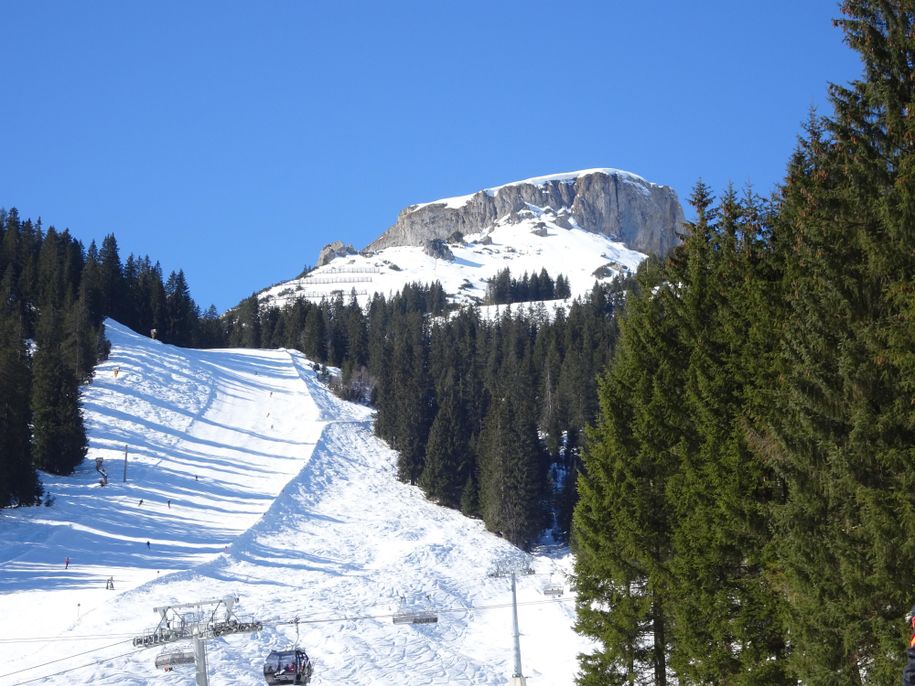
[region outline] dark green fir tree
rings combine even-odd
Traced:
[[[39,320],[38,349],[34,356],[31,401],[33,428],[33,460],[39,468],[55,474],[69,475],[85,457],[87,450],[87,440],[81,413],[78,379],[73,369],[64,358],[63,347],[60,339],[61,317],[53,307],[46,307]]]
[[[915,261],[915,93],[915,5],[898,0],[850,0],[842,4],[844,17],[837,22],[864,65],[862,78],[846,87],[831,87],[832,117],[813,118],[790,166],[777,236],[783,244],[788,311],[782,350],[781,388],[770,419],[775,439],[767,442],[768,456],[784,481],[786,500],[774,513],[787,607],[787,621],[794,673],[807,684],[878,684],[898,682],[903,657],[899,619],[912,604],[915,585],[915,415],[912,344]]]
[[[15,505],[30,505],[36,502],[41,494],[41,487],[33,464],[30,437],[30,394],[31,376],[25,343],[19,335],[19,323],[9,316],[0,314],[0,387],[3,391],[0,395],[0,507]]]

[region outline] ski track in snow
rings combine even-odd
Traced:
[[[193,684],[193,667],[159,673],[152,663],[160,648],[134,649],[130,638],[155,626],[153,607],[239,594],[238,612],[263,621],[259,634],[226,636],[207,642],[210,683],[262,684],[261,661],[270,650],[290,647],[296,639],[293,619],[299,617],[299,643],[316,663],[313,684],[448,684],[472,686],[507,683],[513,666],[509,580],[488,575],[499,565],[532,566],[539,575],[518,578],[524,673],[540,686],[573,682],[577,655],[590,646],[573,632],[574,608],[569,596],[551,603],[540,591],[549,574],[568,572],[572,561],[566,551],[544,550],[530,557],[485,530],[480,522],[428,502],[417,488],[396,481],[396,454],[372,434],[372,411],[330,395],[300,352],[282,350],[184,350],[147,339],[112,321],[106,323],[113,351],[82,395],[91,451],[72,477],[42,476],[55,505],[0,511],[4,533],[0,556],[0,685],[39,682],[50,684]],[[391,620],[402,601],[411,606],[435,608],[440,614],[436,624],[394,625]],[[110,484],[100,487],[94,458],[104,457]],[[123,482],[124,446],[128,446],[127,482]],[[110,575],[117,590],[104,590]]]

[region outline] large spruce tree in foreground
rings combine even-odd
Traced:
[[[583,455],[584,473],[579,479],[580,500],[574,517],[578,621],[576,630],[599,641],[600,647],[582,660],[581,685],[638,684],[642,674],[652,674],[655,685],[667,684],[668,618],[672,605],[669,566],[672,553],[673,513],[664,496],[676,467],[674,449],[683,430],[682,400],[677,391],[683,387],[682,355],[676,348],[675,322],[669,311],[669,288],[657,264],[650,259],[640,267],[636,287],[631,293],[623,319],[618,350],[599,390],[600,409],[596,425],[588,434],[588,448]]]
[[[757,337],[754,321],[766,325],[767,334],[775,333],[765,299],[778,301],[777,270],[773,269],[767,210],[751,192],[741,198],[729,187],[717,208],[713,207],[710,192],[700,183],[690,199],[698,217],[667,269],[669,282],[677,285],[677,297],[670,302],[685,359],[682,405],[688,419],[675,449],[678,467],[665,496],[674,514],[673,551],[670,569],[674,601],[671,611],[671,665],[682,683],[777,684],[792,683],[786,672],[786,647],[779,620],[782,607],[770,581],[772,547],[767,506],[773,501],[773,472],[751,452],[745,433],[755,421],[755,399],[770,384],[776,339]]]
[[[915,323],[915,4],[908,2],[857,0],[844,3],[845,18],[838,22],[865,65],[863,80],[831,89],[834,116],[813,120],[791,164],[780,227],[785,245],[788,314],[782,346],[784,379],[771,420],[775,439],[767,454],[783,478],[788,499],[774,512],[785,595],[790,609],[787,625],[794,671],[805,684],[880,684],[898,681],[901,655],[900,617],[915,599]]]
[[[581,684],[666,683],[671,673],[679,684],[795,684],[834,686],[895,683],[899,678],[905,641],[900,619],[915,596],[915,187],[915,4],[901,1],[855,0],[843,4],[845,40],[861,54],[865,77],[847,88],[832,87],[833,116],[812,119],[794,157],[772,221],[755,201],[727,192],[716,209],[700,186],[694,196],[698,217],[671,261],[653,279],[650,264],[641,270],[639,288],[629,298],[618,352],[601,386],[601,410],[585,454],[580,503],[575,513],[579,628],[599,641],[599,649],[582,658]]]

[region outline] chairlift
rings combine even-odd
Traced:
[[[563,595],[564,591],[564,586],[560,583],[552,581],[552,574],[550,580],[542,586],[542,591],[544,595],[552,597],[558,597]]]
[[[169,672],[178,666],[191,665],[195,664],[195,655],[193,650],[187,649],[178,649],[173,648],[162,651],[155,659],[155,668]]]
[[[393,624],[429,624],[438,622],[438,616],[431,608],[428,603],[421,606],[414,604],[408,604],[405,598],[402,597],[398,611],[393,616]]]
[[[562,596],[564,592],[564,589],[562,585],[557,583],[546,583],[543,588],[543,594],[547,596],[555,597]]]
[[[289,684],[297,684],[304,685],[310,683],[313,672],[313,665],[308,655],[302,650],[298,648],[299,632],[299,620],[297,616],[294,621],[296,629],[296,641],[293,648],[280,651],[272,651],[267,657],[264,663],[263,672],[267,684],[271,686]]]

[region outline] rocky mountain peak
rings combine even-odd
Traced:
[[[446,240],[454,234],[484,234],[498,223],[510,223],[549,209],[556,218],[555,223],[566,228],[578,228],[607,236],[633,250],[648,254],[664,255],[678,243],[677,233],[685,218],[674,189],[652,183],[632,173],[613,169],[591,169],[576,172],[531,178],[465,195],[410,206],[401,211],[395,224],[365,249],[370,252],[398,246],[423,246],[434,240]]]

